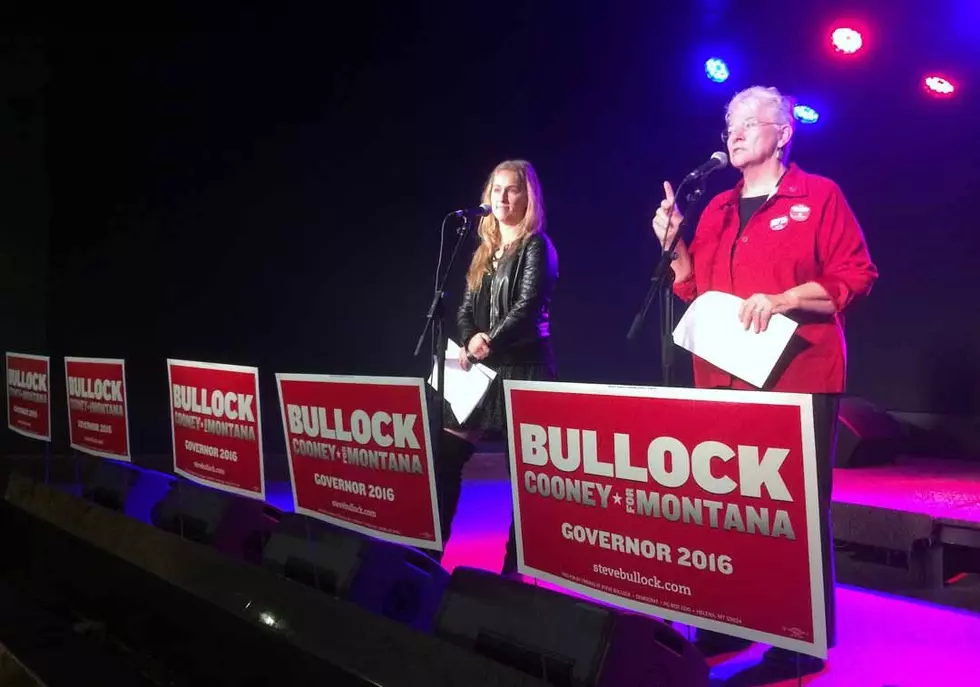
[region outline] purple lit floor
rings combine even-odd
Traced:
[[[838,647],[831,650],[827,668],[822,673],[803,679],[803,683],[820,687],[950,687],[980,684],[980,616],[930,604],[838,585]],[[498,455],[477,455],[468,466],[460,506],[443,560],[449,570],[460,565],[498,571],[501,567],[510,514],[510,490]],[[943,479],[955,480],[963,499],[951,505],[962,519],[966,510],[980,515],[980,478],[973,474],[973,497],[967,497],[968,476],[956,473],[952,465]],[[725,678],[758,662],[765,647],[756,646],[713,666],[712,677]],[[839,470],[834,476],[838,486],[835,497],[860,502],[865,470]],[[892,495],[890,507],[903,508],[901,501],[903,466],[894,466],[883,493]],[[935,492],[930,486],[921,491],[924,502]],[[773,685],[797,685],[794,680]],[[866,498],[871,500],[873,492],[867,489]]]
[[[834,470],[834,500],[859,505],[924,514],[948,524],[967,524],[980,525],[980,471],[975,463],[931,458],[908,458],[899,458],[894,465],[865,468]]]

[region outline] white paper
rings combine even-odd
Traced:
[[[784,315],[778,314],[772,316],[765,331],[757,333],[750,329],[746,330],[737,316],[744,299],[723,292],[709,291],[699,296],[689,307],[673,332],[673,339],[676,344],[721,369],[759,388],[764,385],[796,330],[797,323]]]
[[[493,370],[481,364],[474,365],[467,371],[462,370],[458,359],[460,348],[451,338],[447,343],[443,382],[444,388],[444,396],[458,422],[463,424],[483,398],[497,373]],[[434,364],[428,383],[434,387],[436,369]]]

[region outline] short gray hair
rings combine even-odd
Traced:
[[[791,99],[783,94],[777,89],[772,87],[753,86],[739,92],[731,99],[726,108],[726,122],[729,118],[732,110],[736,106],[746,102],[755,101],[761,105],[769,107],[773,112],[777,123],[790,126],[794,124]]]
[[[755,102],[762,106],[768,107],[773,113],[774,122],[781,125],[789,126],[794,134],[796,128],[793,113],[793,100],[774,87],[752,86],[735,94],[726,107],[725,121],[729,124],[732,108],[747,102]],[[784,160],[789,157],[789,144],[781,153]]]

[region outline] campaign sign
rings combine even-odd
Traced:
[[[342,527],[389,541],[437,550],[442,548],[424,384],[422,379],[377,377],[277,374],[280,402],[296,511]]]
[[[6,357],[7,385],[7,403],[8,429],[28,437],[51,442],[51,422],[49,386],[50,374],[50,357],[7,352]]]
[[[827,646],[812,404],[809,396],[745,391],[650,388],[507,381],[506,391],[519,571],[586,595],[630,609],[817,656],[826,657]]]
[[[70,444],[73,449],[94,455],[127,461],[131,461],[125,376],[125,362],[120,359],[65,357],[65,368]]]
[[[236,494],[265,500],[265,490],[257,368],[222,364],[173,360],[167,360],[168,368],[175,473],[195,482]]]

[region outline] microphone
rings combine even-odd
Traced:
[[[490,214],[492,210],[490,203],[485,203],[475,208],[462,209],[449,213],[450,216],[461,217],[482,217]]]
[[[702,178],[719,169],[726,167],[729,161],[727,154],[721,151],[717,151],[712,154],[710,159],[698,167],[693,171],[687,175],[686,180],[694,180]]]

